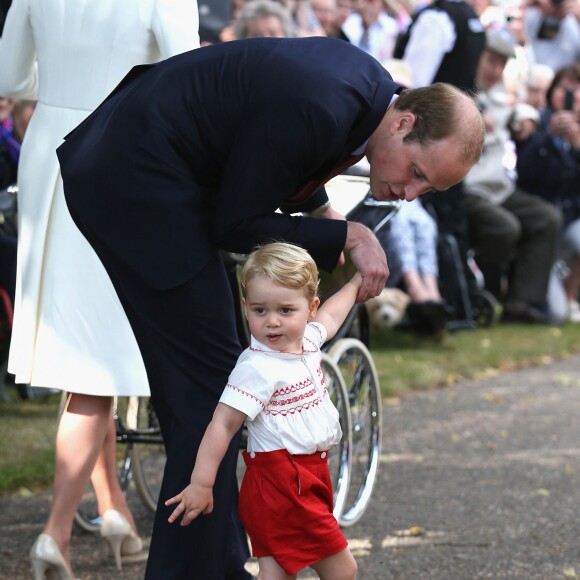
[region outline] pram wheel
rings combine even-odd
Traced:
[[[159,423],[150,397],[130,397],[127,402],[126,421],[126,427],[130,430],[134,430],[137,435],[132,445],[129,445],[130,467],[137,491],[144,505],[152,512],[156,511],[166,460],[166,455]],[[121,481],[131,477],[126,475]]]
[[[495,326],[498,321],[499,315],[497,307],[498,301],[492,293],[484,289],[477,288],[472,290],[470,295],[473,317],[478,327],[489,328]]]
[[[336,342],[329,351],[329,355],[336,363],[342,374],[348,393],[352,426],[352,458],[349,487],[344,511],[338,520],[342,527],[352,526],[361,518],[369,503],[377,473],[380,454],[381,428],[381,397],[379,381],[373,360],[368,350],[360,340],[346,338]]]
[[[328,460],[334,495],[334,507],[333,514],[338,521],[344,510],[348,492],[352,457],[352,430],[349,397],[342,375],[336,363],[326,353],[322,353],[322,370],[324,374],[325,386],[332,402],[338,410],[341,427],[343,434],[339,444],[332,447],[329,451],[329,456]]]

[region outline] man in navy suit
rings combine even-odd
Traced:
[[[151,543],[147,579],[199,579],[244,578],[242,568],[247,555],[234,507],[237,496],[235,473],[238,441],[234,441],[216,482],[214,512],[183,528],[167,524],[168,511],[162,503],[187,485],[198,447],[230,371],[241,351],[236,332],[233,301],[219,250],[247,253],[257,244],[275,239],[305,246],[322,269],[333,270],[346,251],[364,279],[358,298],[361,302],[382,292],[388,272],[386,257],[374,235],[360,223],[348,222],[328,205],[323,183],[364,152],[371,164],[370,185],[376,199],[412,199],[430,189],[444,190],[463,178],[480,156],[483,136],[481,117],[471,98],[446,84],[403,92],[376,60],[347,43],[328,38],[243,40],[199,49],[152,66],[136,67],[93,114],[69,135],[58,150],[66,198],[73,219],[99,255],[118,292],[142,352],[167,450],[167,464]]]

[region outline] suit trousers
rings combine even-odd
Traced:
[[[476,195],[466,194],[464,203],[469,223],[469,236],[477,261],[484,265],[494,264],[504,273],[509,272],[507,294],[505,301],[519,301],[539,305],[546,302],[547,292],[551,269],[555,259],[558,240],[562,224],[561,214],[555,207],[538,197],[517,189],[501,205],[495,205],[486,199]]]
[[[220,467],[214,487],[214,511],[208,515],[201,515],[188,526],[182,527],[179,523],[169,524],[167,519],[174,507],[164,507],[164,501],[180,492],[188,485],[199,445],[233,367],[241,351],[237,335],[232,292],[221,256],[216,251],[193,279],[175,288],[159,290],[148,286],[124,265],[101,250],[99,254],[120,298],[134,332],[144,360],[150,384],[152,401],[160,423],[167,454],[167,460],[154,525],[145,579],[153,580],[219,580],[229,578],[250,578],[243,568],[249,554],[246,536],[237,514],[238,492],[236,473],[240,433],[234,438]]]

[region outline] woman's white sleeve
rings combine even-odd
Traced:
[[[36,49],[30,17],[29,0],[14,0],[8,12],[0,42],[0,96],[32,100],[36,100],[38,96],[38,75],[36,63]]]

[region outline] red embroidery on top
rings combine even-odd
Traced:
[[[286,386],[276,390],[272,395],[272,398],[278,396],[284,395],[304,389],[312,385],[312,380],[308,378],[294,385]]]
[[[303,394],[292,397],[285,399],[274,400],[274,397],[269,401],[268,406],[273,405],[271,406],[276,406],[285,405],[300,401],[305,399],[310,398],[317,393],[316,389],[314,388],[309,391]]]
[[[253,399],[259,403],[262,407],[264,409],[266,409],[266,407],[262,401],[254,395],[233,385],[228,383],[227,385],[226,383],[226,388],[230,388],[244,395]]]
[[[308,337],[304,337],[304,342],[306,342],[310,344],[312,350],[310,350],[304,349],[305,352],[310,352],[315,353],[319,351],[318,347],[315,342],[314,342],[310,339]],[[319,334],[321,334],[320,333],[319,329],[315,327]]]
[[[269,408],[265,411],[273,416],[280,415],[284,416],[291,415],[305,411],[313,407],[320,405],[323,401],[319,398],[316,399],[302,405],[286,409],[280,410],[274,410]]]
[[[320,383],[323,387],[325,384],[325,379],[323,371],[321,366],[319,366],[316,371],[320,381]]]

